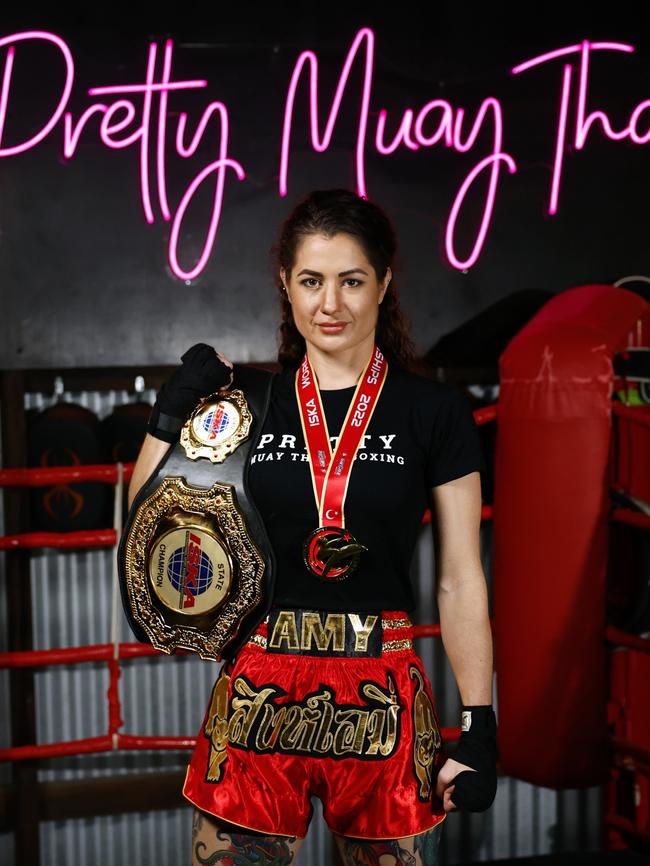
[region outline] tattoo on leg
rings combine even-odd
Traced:
[[[193,843],[194,843],[203,823],[203,817],[200,811],[195,808],[193,813],[192,826],[192,839]]]
[[[381,857],[390,856],[392,860],[385,859],[381,860],[381,866],[416,866],[416,860],[412,853],[402,846],[399,839],[372,840],[342,837],[342,853],[345,866],[379,866]]]
[[[194,845],[194,854],[197,863],[203,866],[215,866],[219,863],[225,866],[287,866],[293,861],[294,853],[289,844],[296,842],[297,837],[281,836],[255,836],[248,834],[226,833],[218,829],[215,836],[222,844],[221,848],[204,857],[206,846],[205,842],[199,841]]]
[[[439,855],[439,847],[442,830],[443,821],[432,828],[413,837],[414,843],[414,853],[419,852],[422,866],[437,866]]]

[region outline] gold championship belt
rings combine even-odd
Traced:
[[[131,507],[117,551],[123,607],[135,637],[170,655],[178,648],[192,650],[205,659],[216,660],[232,657],[270,610],[275,569],[274,555],[261,517],[248,492],[249,458],[259,441],[269,402],[274,374],[235,364],[233,385],[200,401],[181,429],[180,439],[169,451],[137,495]]]

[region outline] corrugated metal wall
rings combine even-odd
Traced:
[[[440,849],[445,863],[599,848],[600,838],[601,788],[557,792],[503,777],[493,806],[487,813],[449,815]],[[71,552],[35,551],[31,563],[35,649],[110,642],[111,636],[112,570],[113,549]],[[190,862],[191,808],[149,813],[144,802],[142,812],[87,820],[44,822],[41,826],[42,866],[120,866],[132,860],[142,866],[174,866]],[[196,735],[219,665],[188,656],[126,661],[120,682],[125,733]],[[36,676],[38,741],[42,743],[100,735],[106,732],[108,671],[105,664],[84,664],[43,669]],[[46,781],[186,767],[190,753],[182,752],[107,753],[42,761],[38,779]],[[459,724],[459,695],[440,640],[423,638],[417,646],[432,683],[443,726]],[[418,622],[435,621],[433,539],[430,527],[423,527],[412,568],[418,591]],[[332,839],[322,817],[320,802],[314,797],[315,816],[298,858],[304,866],[323,866],[330,863]],[[84,405],[102,418],[129,398],[126,392],[100,393],[64,393],[62,399]],[[8,744],[8,674],[0,671],[2,744]],[[491,588],[490,557],[491,527],[482,527],[483,566]],[[0,863],[13,864],[13,840],[6,834],[0,835]],[[46,408],[52,400],[41,394],[28,394],[24,408]],[[6,649],[5,592],[0,593],[1,649]],[[119,607],[119,640],[134,640]],[[9,766],[0,766],[1,781],[9,781]],[[156,395],[151,390],[141,396],[152,403]],[[0,565],[4,571],[4,555],[0,555]]]

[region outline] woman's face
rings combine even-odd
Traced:
[[[367,259],[361,246],[355,238],[346,234],[340,233],[330,238],[320,235],[307,235],[298,246],[290,282],[283,268],[280,272],[292,309],[295,324],[307,344],[311,344],[326,352],[339,352],[354,347],[375,334],[379,304],[383,298],[392,275],[389,267],[383,281],[378,281],[374,268]],[[343,328],[327,329],[321,326],[333,322],[344,322]]]

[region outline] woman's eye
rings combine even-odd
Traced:
[[[302,281],[302,284],[309,288],[316,287],[311,284],[320,282],[315,278],[307,278]],[[352,288],[355,288],[363,284],[359,279],[353,278],[347,278],[344,283],[353,283]]]

